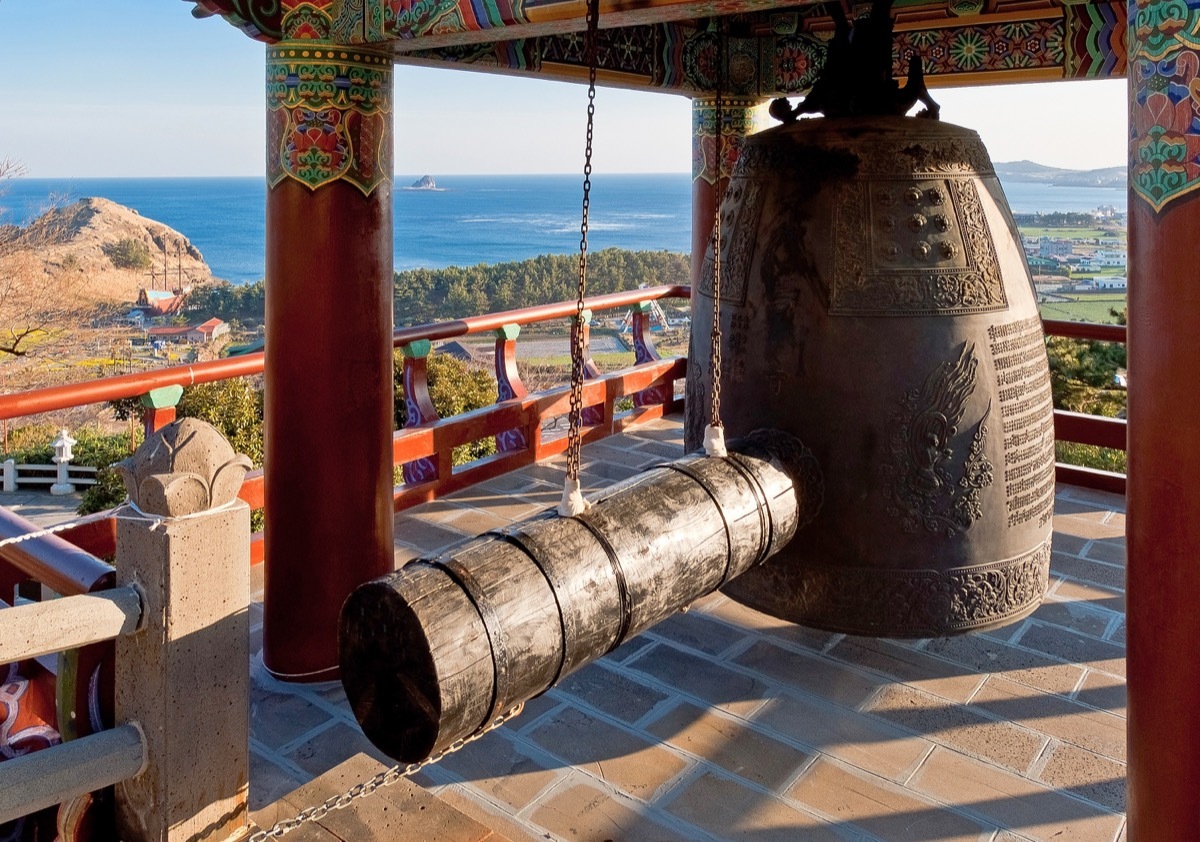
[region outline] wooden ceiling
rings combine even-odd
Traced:
[[[251,36],[267,42],[314,36],[342,44],[388,46],[399,64],[414,64],[580,81],[583,76],[583,35],[586,7],[582,0],[321,0],[289,5],[285,25],[278,0],[187,0],[195,3],[197,16],[219,14]],[[728,94],[761,98],[806,93],[823,64],[832,24],[823,4],[769,0],[600,0],[599,80],[605,84],[699,95],[711,92],[723,75]],[[930,86],[1123,77],[1126,69],[1126,7],[1124,2],[1059,3],[1048,0],[951,0],[939,3],[897,0],[893,11],[896,22],[893,56],[896,77],[904,77],[912,54],[920,55]],[[726,67],[719,72],[715,17],[720,16],[727,34]]]

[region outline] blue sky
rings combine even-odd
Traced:
[[[184,0],[0,0],[0,77],[8,81],[0,126],[0,155],[22,162],[32,177],[85,177],[255,175],[263,174],[263,47],[218,19],[194,20]],[[585,93],[582,86],[478,73],[398,66],[396,76],[396,168],[402,174],[574,172],[581,170]],[[1124,165],[1126,128],[1125,82],[1117,80],[934,91],[946,120],[979,129],[995,161],[1028,159],[1059,166],[1082,168]],[[597,94],[596,172],[670,172],[690,169],[690,103],[684,97],[604,88]]]

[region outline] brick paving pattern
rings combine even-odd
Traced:
[[[952,639],[888,641],[825,633],[789,625],[717,595],[708,597],[528,703],[521,717],[415,778],[450,805],[513,840],[885,840],[1079,840],[1109,842],[1123,835],[1125,762],[1124,611],[1124,498],[1072,487],[1058,487],[1050,593],[1033,616],[1007,628]],[[339,684],[289,686],[274,681],[253,663],[251,808],[260,809],[361,751],[391,764],[360,735]],[[521,470],[396,517],[397,564],[554,504],[561,493],[561,461]],[[584,487],[600,488],[638,469],[682,452],[680,419],[674,418],[584,448]],[[261,604],[254,604],[254,649],[260,637]]]

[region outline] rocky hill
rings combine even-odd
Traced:
[[[82,276],[81,293],[97,301],[133,301],[140,288],[152,286],[151,271],[155,276],[153,283],[159,288],[173,288],[182,283],[193,285],[211,280],[212,273],[199,251],[184,235],[164,224],[140,215],[137,211],[106,199],[92,197],[47,212],[18,233],[15,242],[28,244],[33,257],[44,274],[77,273]],[[122,268],[120,254],[131,250],[149,256],[150,266],[141,268]],[[164,283],[164,248],[165,252],[166,279]]]

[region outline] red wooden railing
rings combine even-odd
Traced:
[[[1126,451],[1128,433],[1126,420],[1059,410],[1055,410],[1055,436],[1057,441],[1072,442]],[[1062,463],[1056,465],[1056,476],[1060,482],[1124,494],[1126,489],[1126,478],[1124,474]],[[1043,320],[1046,335],[1125,343],[1127,339],[1126,326],[1053,320]]]
[[[501,386],[498,404],[448,419],[438,419],[428,395],[423,356],[412,352],[420,343],[494,331],[575,316],[575,302],[562,302],[395,330],[392,345],[411,351],[405,354],[405,378],[409,397],[425,410],[394,436],[394,465],[429,462],[425,475],[409,477],[393,494],[396,512],[561,452],[566,440],[542,437],[542,422],[566,413],[569,395],[566,386],[529,396],[516,377],[515,341],[504,335],[495,339],[497,378]],[[585,386],[585,442],[597,439],[682,408],[682,400],[674,397],[673,382],[686,376],[686,358],[661,360],[654,348],[643,312],[634,311],[635,366],[619,372],[601,375],[593,365],[587,368],[595,378]],[[235,358],[155,370],[0,396],[0,420],[106,401],[136,397],[167,386],[185,386],[263,373],[264,355],[260,352]],[[642,305],[663,298],[689,298],[690,286],[667,285],[587,298],[585,305],[595,311]],[[449,464],[453,447],[512,431],[520,432],[525,445],[456,469]],[[115,553],[115,521],[110,518],[62,532],[61,538],[99,557]],[[264,506],[264,475],[259,469],[248,474],[238,495],[254,509]],[[251,562],[261,563],[265,554],[264,535],[258,532],[251,538]],[[633,411],[618,415],[614,404],[623,397],[633,397]],[[147,425],[161,421],[148,410]],[[7,547],[0,560],[7,561]]]
[[[393,346],[405,348],[405,380],[416,414],[405,428],[394,433],[393,463],[405,466],[406,482],[393,493],[396,512],[561,452],[566,442],[560,437],[543,437],[543,422],[567,412],[568,390],[564,387],[529,395],[516,374],[514,327],[573,316],[575,303],[563,302],[396,330]],[[586,367],[593,379],[585,385],[585,441],[599,439],[682,407],[671,385],[686,374],[686,359],[661,360],[653,347],[645,315],[639,309],[634,318],[636,357],[633,368],[603,376],[589,360]],[[241,357],[112,377],[70,385],[0,396],[0,420],[110,400],[135,397],[166,386],[182,386],[262,373],[263,352]],[[500,396],[496,405],[446,419],[437,418],[429,398],[422,354],[414,352],[421,342],[478,334],[496,330],[495,357]],[[1124,450],[1126,439],[1125,420],[1055,411],[1056,439]],[[60,538],[96,556],[110,556],[115,550],[115,520],[95,521],[62,533]],[[614,309],[670,297],[689,298],[691,288],[677,284],[594,297],[585,302],[591,310]],[[1125,327],[1047,320],[1045,326],[1048,335],[1124,342]],[[1061,464],[1057,472],[1060,481],[1124,493],[1124,475]],[[450,464],[452,448],[494,435],[505,442],[495,455],[456,469]],[[254,509],[264,506],[264,475],[260,470],[248,474],[239,495]],[[252,536],[252,562],[261,563],[265,553],[263,534]],[[634,410],[621,415],[614,410],[622,397],[634,397]],[[9,561],[7,547],[0,560]]]

